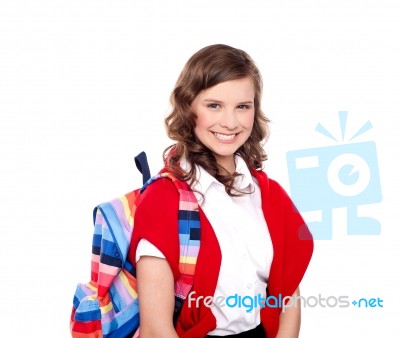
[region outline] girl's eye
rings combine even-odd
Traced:
[[[213,109],[217,109],[221,106],[220,105],[216,103],[212,103],[208,105],[208,107]]]
[[[244,105],[240,105],[239,104],[238,109],[244,110],[249,108],[249,106],[247,105],[242,104]]]

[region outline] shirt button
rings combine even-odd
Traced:
[[[250,289],[252,288],[252,284],[250,282],[248,285],[247,283],[247,288]]]
[[[242,254],[242,258],[245,259],[247,258],[247,255],[246,254]]]
[[[234,227],[233,230],[234,233],[238,233],[238,231],[237,227]]]

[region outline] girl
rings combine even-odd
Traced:
[[[170,172],[180,180],[188,183],[195,194],[200,206],[201,242],[191,293],[184,303],[177,324],[173,326],[174,298],[174,285],[179,277],[178,193],[170,179],[160,179],[151,184],[143,194],[135,214],[135,229],[129,253],[132,262],[136,262],[141,321],[140,334],[142,338],[155,337],[212,337],[216,336],[286,338],[298,337],[300,326],[300,307],[298,302],[294,306],[282,308],[279,299],[299,296],[299,284],[311,258],[313,248],[312,237],[300,215],[283,189],[262,171],[262,164],[267,158],[262,146],[268,135],[268,120],[261,110],[262,80],[258,68],[246,52],[226,45],[211,45],[200,50],[189,59],[178,79],[171,97],[172,111],[165,120],[168,136],[176,143],[164,151],[165,171]]]

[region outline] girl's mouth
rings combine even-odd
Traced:
[[[213,133],[217,139],[221,140],[222,141],[230,141],[234,139],[238,134],[239,133],[231,134],[225,134],[214,132]]]

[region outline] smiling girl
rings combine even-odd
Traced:
[[[281,186],[262,171],[262,164],[267,158],[263,147],[268,135],[268,120],[261,110],[262,81],[258,68],[246,52],[226,45],[211,45],[200,50],[189,59],[178,79],[171,97],[172,110],[165,120],[168,135],[175,143],[164,151],[165,167],[162,171],[171,173],[178,179],[190,185],[199,203],[201,244],[196,266],[191,296],[200,299],[226,300],[233,296],[263,299],[267,297],[299,296],[299,285],[311,258],[313,248],[312,237],[299,213]],[[222,336],[237,337],[272,337],[287,338],[298,337],[300,328],[300,304],[284,311],[278,306],[255,306],[250,310],[243,306],[228,306],[223,301],[212,304],[202,301],[184,303],[177,323],[173,326],[174,301],[174,286],[179,276],[179,250],[178,223],[179,197],[175,187],[169,179],[159,179],[150,185],[143,194],[135,214],[135,229],[129,253],[131,261],[136,263],[140,309],[140,337],[184,337],[193,338]]]

